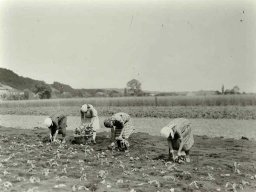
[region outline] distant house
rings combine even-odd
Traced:
[[[156,96],[156,93],[148,93],[149,96]]]
[[[4,89],[3,90],[0,86],[0,97],[2,97],[2,96],[7,94],[8,92],[8,90]]]
[[[12,87],[5,85],[4,85],[0,83],[0,93],[7,93],[8,91],[14,89]]]
[[[18,95],[22,94],[21,92],[15,89],[14,89],[11,87],[0,83],[0,99],[2,100],[8,98],[10,96],[14,95]]]

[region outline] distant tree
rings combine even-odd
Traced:
[[[76,92],[76,96],[81,98],[82,96],[83,98],[83,94],[81,90],[77,90]]]
[[[111,90],[108,95],[111,97],[118,97],[122,95],[117,91],[115,90]]]
[[[28,100],[30,97],[30,93],[31,91],[27,89],[25,89],[24,92],[24,100]]]
[[[130,80],[127,84],[127,90],[129,95],[138,96],[139,96],[143,95],[142,88],[141,90],[141,85],[140,81],[136,80],[137,79],[134,79]]]
[[[64,88],[62,84],[58,82],[55,82],[51,85],[60,92],[60,94],[64,93]]]
[[[40,84],[36,84],[33,90],[34,93],[39,95],[39,98],[42,99],[47,99],[51,98],[51,95],[52,91],[50,86],[44,83],[38,83]]]
[[[222,95],[223,95],[225,91],[224,86],[223,84],[221,90]]]
[[[225,95],[232,94],[233,94],[231,90],[230,89],[226,89],[224,92]]]
[[[240,94],[240,89],[237,85],[235,86],[234,86],[232,90],[233,94]]]
[[[240,90],[238,86],[235,86],[231,89],[226,89],[224,93],[225,95],[230,94],[240,94]]]
[[[125,88],[124,91],[124,96],[127,96],[128,95],[127,90],[127,88]]]

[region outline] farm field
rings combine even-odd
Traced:
[[[0,102],[0,114],[32,115],[47,115],[61,111],[67,115],[78,116],[80,107],[85,103],[90,103],[96,108],[100,116],[108,116],[120,111],[128,113],[133,117],[140,117],[175,118],[179,117],[190,118],[224,119],[256,119],[256,95],[217,95],[215,96],[179,96],[145,97],[127,97],[105,98],[82,98],[60,99],[38,100],[5,101]]]
[[[53,144],[45,143],[47,133],[47,129],[38,129],[30,130],[0,127],[0,144],[1,148],[0,165],[0,191],[24,191],[28,192],[45,191],[107,191],[116,192],[118,191],[137,192],[147,191],[152,192],[159,191],[163,192],[176,191],[256,191],[256,168],[255,164],[256,158],[256,142],[245,140],[225,139],[218,137],[214,138],[210,138],[206,136],[195,136],[195,144],[192,149],[191,154],[192,163],[186,164],[176,164],[167,161],[167,143],[159,137],[150,135],[146,133],[135,133],[130,140],[131,147],[129,153],[117,152],[113,152],[106,149],[109,142],[108,134],[104,133],[100,133],[97,138],[97,144],[90,146],[71,144],[73,137],[69,137],[68,142],[64,144],[57,143]]]
[[[225,97],[226,104],[216,102],[223,97],[213,98],[202,104],[202,98],[197,97],[197,100],[181,100],[172,97],[173,101],[163,98],[156,100],[153,96],[147,100],[132,98],[109,98],[85,100],[81,99],[26,101],[0,102],[0,191],[22,191],[26,192],[49,191],[80,191],[117,192],[121,191],[133,192],[202,191],[246,191],[250,192],[256,190],[256,151],[255,132],[256,106],[253,99],[249,100],[241,100],[238,105],[239,97],[234,97],[233,104],[229,97]],[[81,104],[91,102],[98,111],[102,126],[104,118],[120,111],[128,113],[132,116],[137,130],[130,139],[131,148],[128,153],[112,151],[107,149],[109,142],[109,134],[104,128],[98,133],[96,145],[81,145],[73,143],[72,131],[80,122],[79,111]],[[159,137],[159,130],[173,118],[190,118],[195,136],[195,144],[191,151],[192,162],[188,164],[178,164],[167,161],[167,142]],[[66,144],[56,143],[52,144],[45,142],[49,130],[41,128],[43,119],[47,116],[59,112],[68,115],[69,136]],[[251,140],[241,140],[242,135]]]
[[[166,107],[162,106],[161,107],[147,106],[131,106],[133,107],[124,106],[120,107],[116,106],[95,106],[98,112],[99,116],[109,116],[121,111],[129,114],[133,117],[145,117],[168,118],[177,118],[181,117],[188,118],[194,118],[217,119],[256,119],[256,106],[170,106]],[[78,116],[80,115],[79,111],[81,106],[26,106],[15,106],[13,107],[0,107],[0,114],[30,115],[49,115],[55,113],[61,112],[67,115]]]
[[[256,192],[256,53],[255,39],[256,29],[256,0],[213,0],[208,2],[203,0],[186,1],[172,0],[76,0],[35,1],[29,0],[0,0],[0,48],[0,157],[0,192]]]

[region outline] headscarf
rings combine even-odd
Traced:
[[[53,123],[52,119],[48,117],[48,119],[47,117],[44,121],[44,125],[47,125],[45,126],[50,127]]]
[[[113,120],[110,118],[106,119],[104,121],[104,126],[108,128],[112,128],[113,126]]]
[[[84,104],[85,105],[82,105],[81,110],[82,112],[86,112],[89,110],[87,109],[92,109],[93,111],[94,107],[90,104]]]
[[[174,132],[172,128],[168,127],[163,127],[160,132],[160,134],[162,137],[169,138],[171,135],[171,138],[174,138]]]
[[[89,105],[86,104],[82,105],[81,110],[83,112],[87,112],[88,108],[88,106]]]

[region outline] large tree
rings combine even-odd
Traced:
[[[127,84],[127,89],[128,95],[131,95],[138,96],[142,95],[143,91],[142,93],[141,85],[140,81],[136,80],[137,79],[134,79],[130,80]]]
[[[36,84],[33,90],[34,93],[39,95],[39,98],[42,99],[47,99],[51,98],[51,95],[52,91],[50,86],[44,83],[38,83],[40,84]]]

